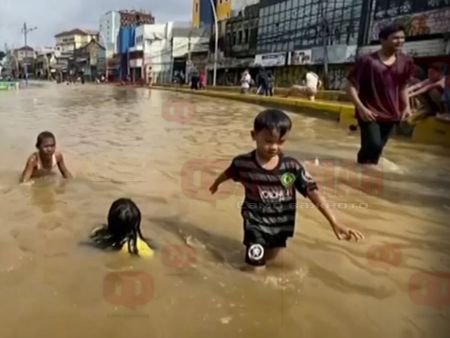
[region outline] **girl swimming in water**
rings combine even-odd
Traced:
[[[117,200],[111,205],[108,216],[108,224],[93,230],[90,237],[96,247],[103,249],[109,249],[137,256],[149,258],[153,257],[154,253],[148,242],[143,236],[140,229],[141,217],[141,212],[135,203],[129,199],[122,198]]]
[[[46,131],[39,134],[37,138],[36,147],[38,151],[32,154],[27,161],[25,168],[21,176],[20,182],[23,183],[28,181],[33,178],[37,178],[54,174],[57,166],[63,177],[67,179],[73,177],[66,167],[62,153],[56,151],[56,141],[55,136],[50,132]]]

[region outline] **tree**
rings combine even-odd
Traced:
[[[6,55],[6,53],[2,51],[0,51],[0,62]]]

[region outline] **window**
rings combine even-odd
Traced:
[[[288,0],[286,3],[286,10],[290,10],[292,7],[292,1],[294,0]]]

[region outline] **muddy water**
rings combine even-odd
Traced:
[[[416,145],[400,140],[392,140],[387,148],[381,171],[363,170],[353,164],[359,137],[339,128],[334,122],[293,114],[294,129],[285,150],[303,161],[316,179],[341,221],[364,232],[367,240],[359,244],[338,242],[318,212],[300,197],[296,232],[287,249],[265,274],[253,276],[239,271],[243,259],[242,228],[239,207],[243,190],[230,183],[213,199],[206,190],[214,176],[234,155],[251,150],[252,142],[249,134],[254,116],[262,107],[233,102],[145,89],[129,89],[89,85],[81,86],[46,85],[13,92],[0,92],[0,337],[9,337],[259,337],[445,337],[448,328],[450,271],[449,263],[450,157],[448,150],[433,146]],[[157,246],[157,257],[150,262],[97,251],[84,244],[89,230],[104,222],[111,201],[122,196],[134,198],[144,214],[142,227],[145,235],[152,238]],[[69,168],[76,178],[67,183],[55,178],[19,187],[17,180],[39,132],[47,129],[53,131]]]

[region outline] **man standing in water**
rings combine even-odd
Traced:
[[[379,34],[382,49],[378,51],[360,58],[348,77],[349,83],[348,92],[356,108],[356,116],[361,132],[361,148],[357,156],[358,163],[377,165],[394,126],[411,115],[407,88],[408,80],[412,75],[414,64],[412,59],[400,52],[405,40],[405,30],[403,26],[394,23],[382,28]]]

